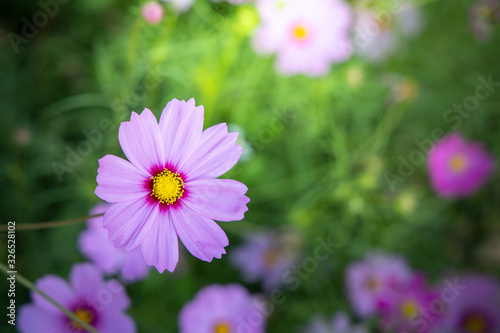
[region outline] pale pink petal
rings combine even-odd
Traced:
[[[53,312],[40,307],[35,306],[30,304],[22,306],[19,311],[17,324],[21,333],[52,333],[65,332],[65,328],[67,320],[64,315],[60,310],[56,310],[60,313]]]
[[[137,249],[130,252],[124,252],[123,260],[122,264],[121,275],[125,281],[130,282],[136,281],[144,278],[148,275],[150,266],[145,262],[141,249],[137,247]]]
[[[168,209],[159,213],[153,222],[149,233],[144,240],[141,247],[144,258],[147,264],[155,266],[161,274],[166,269],[171,272],[173,272],[177,264],[179,258],[178,239],[173,223],[170,217],[170,209]]]
[[[116,312],[125,311],[129,307],[131,302],[126,292],[125,288],[121,283],[114,279],[106,282],[103,289],[102,294],[103,292],[103,297],[106,301],[105,304],[102,304],[105,311]],[[110,296],[109,299],[105,299],[104,293]]]
[[[114,273],[122,260],[123,255],[121,250],[116,248],[109,239],[107,230],[102,225],[103,216],[94,219],[87,224],[90,226],[79,235],[78,243],[81,253],[99,267],[104,273],[109,274]],[[98,221],[101,225],[91,226],[96,224],[94,221]]]
[[[159,166],[163,168],[164,156],[164,151],[163,142],[157,120],[153,113],[148,109],[144,109],[140,116],[133,111],[130,122],[124,122],[120,125],[119,132],[119,141],[122,148],[129,161],[144,174],[149,174]]]
[[[73,288],[78,296],[83,299],[96,297],[99,292],[103,287],[104,285],[102,273],[93,265],[88,263],[74,265],[70,273],[70,281]]]
[[[202,134],[198,148],[196,150],[187,161],[183,168],[187,178],[186,181],[191,181],[201,177],[212,178],[216,178],[230,170],[236,164],[240,157],[243,149],[235,143],[239,133],[227,133],[227,124],[223,123],[211,127],[205,130]]]
[[[136,333],[136,326],[134,321],[127,315],[123,313],[115,312],[110,313],[105,313],[105,316],[102,316],[102,321],[101,319],[96,329],[103,333]]]
[[[237,181],[228,179],[213,179],[203,178],[187,183],[186,187],[190,193],[184,199],[194,211],[208,218],[221,221],[232,221],[244,219],[244,213],[249,209],[245,206],[249,202],[249,198],[244,195],[248,189],[245,185]]]
[[[122,247],[127,252],[131,251],[141,244],[149,230],[158,212],[158,204],[151,204],[146,198],[143,200],[129,202],[117,203],[108,209],[104,216],[104,226],[109,232],[109,237],[114,243],[115,247]]]
[[[150,191],[145,185],[150,176],[140,171],[133,165],[129,162],[113,155],[107,155],[99,160],[99,165],[97,179],[98,185],[94,193],[102,199],[109,202],[121,202],[139,199]]]
[[[77,299],[77,297],[73,289],[68,285],[66,281],[61,278],[57,276],[52,275],[48,275],[36,281],[35,285],[44,292],[60,304],[66,307],[71,307]],[[32,292],[31,296],[34,301],[36,305],[49,311],[56,313],[60,313],[60,310],[36,292]]]
[[[160,120],[160,129],[162,138],[164,143],[166,163],[178,169],[182,166],[184,162],[196,148],[201,136],[203,130],[204,112],[203,106],[196,107],[194,99],[191,99],[187,102],[174,99],[167,104],[163,111]]]
[[[190,251],[192,255],[202,260],[210,262],[214,258],[221,258],[222,254],[226,253],[224,247],[229,244],[227,237],[223,230],[212,220],[198,214],[193,211],[186,205],[170,209],[171,216],[174,223],[175,229],[185,247]]]

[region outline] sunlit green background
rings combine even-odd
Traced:
[[[500,82],[500,37],[497,30],[489,42],[477,42],[469,27],[469,7],[473,1],[427,1],[422,6],[425,27],[419,36],[402,44],[397,52],[380,64],[369,63],[357,56],[334,66],[328,76],[316,79],[303,76],[283,77],[275,71],[273,57],[262,58],[252,52],[250,36],[258,21],[254,8],[198,0],[190,11],[180,15],[168,6],[162,24],[150,27],[140,16],[141,1],[73,0],[61,6],[59,12],[15,53],[7,34],[20,32],[23,17],[30,17],[41,9],[36,1],[4,1],[0,6],[1,190],[0,209],[2,224],[14,220],[20,223],[69,219],[86,215],[99,200],[94,194],[99,157],[109,154],[123,156],[117,137],[119,123],[128,120],[132,111],[152,110],[158,118],[168,100],[193,98],[205,108],[205,128],[223,121],[241,127],[247,157],[225,176],[246,183],[251,200],[244,221],[220,224],[230,238],[229,253],[247,232],[264,227],[294,226],[301,232],[305,256],[312,253],[318,238],[330,236],[338,244],[335,253],[293,291],[285,289],[286,300],[269,319],[267,332],[298,332],[314,314],[332,315],[337,310],[350,310],[343,290],[343,274],[347,264],[362,257],[369,249],[378,248],[404,255],[414,269],[425,272],[437,283],[444,272],[472,270],[494,275],[500,273],[500,216],[498,174],[473,198],[448,202],[436,196],[430,186],[424,162],[414,165],[411,174],[392,188],[386,178],[399,174],[400,161],[419,149],[415,141],[430,140],[435,129],[462,131],[468,138],[482,142],[494,156],[500,157],[500,87],[458,126],[444,119],[445,111],[474,93],[480,76]],[[176,332],[178,311],[204,284],[241,282],[239,271],[232,267],[226,256],[209,264],[185,254],[175,274],[152,272],[147,280],[126,287],[133,302],[129,311],[141,332]],[[50,273],[66,278],[73,263],[85,261],[75,243],[84,223],[55,229],[17,232],[17,271],[32,281]],[[29,292],[18,284],[16,296],[17,306],[29,301]],[[1,309],[7,307],[7,282],[1,278]],[[5,233],[0,234],[0,261],[7,261]],[[2,310],[0,331],[13,332]],[[90,142],[83,132],[100,133],[103,139]],[[89,151],[73,160],[67,158],[80,147]],[[261,292],[259,284],[246,285],[253,293]],[[18,140],[23,131],[30,136],[26,142]]]

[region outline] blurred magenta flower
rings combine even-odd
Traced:
[[[457,280],[460,288],[455,288],[447,293],[447,297],[453,297],[448,303],[442,317],[442,319],[436,332],[451,333],[500,333],[500,285],[498,281],[485,276],[473,275],[469,275]]]
[[[353,263],[347,268],[346,275],[346,286],[348,297],[355,312],[361,317],[366,317],[376,314],[380,309],[380,302],[382,297],[386,298],[388,294],[397,292],[404,289],[410,282],[412,278],[412,272],[402,257],[395,255],[390,255],[379,252],[373,252],[366,255],[362,261]]]
[[[47,275],[34,283],[37,287],[72,312],[83,321],[91,325],[101,333],[132,333],[136,331],[134,322],[124,311],[130,306],[130,301],[123,286],[119,284],[116,280],[104,281],[100,271],[90,263],[74,264],[70,273],[70,284],[58,276]],[[19,310],[19,330],[23,333],[84,332],[79,324],[71,320],[60,310],[36,293],[31,292],[32,303],[21,306]]]
[[[116,248],[108,236],[108,231],[103,226],[103,216],[89,219],[87,225],[87,229],[82,232],[79,237],[79,247],[81,252],[97,266],[100,270],[106,274],[120,273],[121,277],[128,281],[137,281],[147,276],[149,272],[149,267],[144,260],[140,249],[136,248],[130,252],[126,252],[120,248]],[[112,205],[104,203],[96,206],[91,210],[90,214],[93,215],[103,213]]]
[[[444,137],[433,146],[428,154],[427,165],[431,183],[437,194],[444,198],[463,197],[472,195],[482,187],[494,170],[495,166],[495,162],[493,158],[483,147],[480,143],[472,142],[467,142],[460,133],[453,133]]]
[[[154,265],[160,273],[166,269],[172,272],[178,261],[178,237],[192,254],[201,260],[210,261],[214,258],[220,258],[228,244],[227,236],[214,220],[231,221],[243,219],[249,200],[245,195],[247,188],[244,184],[230,179],[215,179],[233,167],[241,156],[242,148],[235,143],[238,133],[228,133],[226,123],[215,125],[203,131],[204,108],[195,106],[194,98],[187,102],[174,99],[168,103],[161,115],[159,125],[152,111],[145,109],[140,116],[133,111],[130,122],[123,122],[119,129],[119,141],[128,161],[112,155],[107,155],[99,160],[96,195],[106,201],[114,203],[104,214],[104,226],[109,232],[109,237],[116,247],[121,247],[128,252],[140,246],[146,263]]]
[[[367,328],[362,325],[352,325],[348,316],[343,312],[337,312],[330,321],[327,322],[323,319],[318,317],[313,319],[309,324],[304,333],[368,333]]]
[[[256,7],[260,10],[261,24],[254,35],[253,42],[255,51],[260,54],[277,54],[276,67],[281,74],[303,74],[315,77],[326,75],[329,71],[331,63],[341,62],[350,57],[352,48],[349,33],[351,22],[351,11],[349,5],[341,0],[311,0],[306,3],[299,0],[285,0],[277,2],[270,0],[268,4],[260,4]]]
[[[414,332],[423,333],[432,332],[432,324],[438,320],[438,316],[431,313],[431,305],[433,301],[439,300],[440,294],[436,291],[427,287],[424,276],[420,274],[415,274],[411,282],[402,289],[396,292],[390,291],[386,294],[382,294],[379,302],[381,310],[380,310],[382,319],[383,331],[398,332]]]
[[[164,14],[164,10],[162,6],[162,5],[155,1],[151,1],[144,4],[141,9],[142,15],[146,22],[153,25],[161,22],[163,18]]]
[[[205,287],[196,294],[193,300],[184,305],[179,315],[179,323],[180,333],[234,333],[238,332],[253,333],[262,333],[265,331],[266,319],[264,315],[255,305],[252,297],[245,288],[236,284],[223,286],[221,285],[210,285]]]
[[[368,60],[375,62],[384,60],[397,49],[398,45],[402,39],[407,39],[419,33],[422,28],[422,15],[420,9],[407,1],[399,4],[399,6],[392,11],[387,10],[378,12],[370,9],[361,9],[357,12],[355,22],[355,28],[354,45],[359,54]]]
[[[291,232],[287,233],[268,232],[264,233],[258,233],[249,235],[245,243],[231,253],[230,258],[232,263],[241,270],[243,280],[250,282],[261,281],[264,288],[268,291],[281,286],[284,273],[292,268],[293,264],[297,261],[298,255],[297,247],[298,240],[294,233]]]

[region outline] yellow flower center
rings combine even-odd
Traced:
[[[230,333],[232,332],[231,328],[229,324],[225,322],[221,322],[221,323],[216,324],[214,329],[214,333]]]
[[[75,312],[75,314],[79,319],[88,324],[90,324],[91,323],[93,319],[93,315],[92,314],[89,310],[83,309],[77,309]],[[78,329],[83,329],[83,328],[80,324],[75,321],[72,321],[72,326]]]
[[[267,266],[272,266],[274,265],[279,261],[280,255],[279,251],[276,249],[270,249],[264,253],[264,264]]]
[[[476,315],[472,315],[467,317],[465,321],[465,325],[464,325],[467,331],[467,332],[474,333],[480,333],[485,332],[486,328],[486,324],[485,319],[480,316]]]
[[[153,180],[153,187],[151,192],[151,196],[155,196],[159,201],[161,203],[165,203],[168,205],[172,204],[178,200],[183,195],[184,191],[184,182],[178,173],[173,173],[169,170],[165,168],[162,172],[151,178],[149,178]]]
[[[417,309],[418,305],[413,301],[412,300],[408,300],[403,303],[401,310],[403,314],[406,318],[409,318],[416,313],[417,313]]]
[[[309,34],[307,28],[302,25],[297,25],[293,30],[293,34],[295,38],[296,39],[300,41],[306,40]]]
[[[369,290],[374,291],[378,288],[378,283],[376,279],[372,277],[369,277],[366,282],[366,286]]]
[[[466,160],[464,156],[462,155],[456,155],[452,157],[449,164],[452,171],[456,173],[460,173],[463,172],[466,167]]]

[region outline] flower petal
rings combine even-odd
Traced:
[[[223,123],[210,127],[203,132],[197,149],[186,162],[183,169],[187,176],[186,181],[190,181],[201,177],[212,178],[218,177],[231,169],[240,158],[243,148],[236,144],[238,133],[227,133],[227,124]]]
[[[174,99],[167,104],[161,115],[159,125],[162,137],[164,141],[165,149],[165,156],[167,164],[173,166],[178,169],[182,166],[184,162],[196,148],[201,136],[203,130],[204,112],[203,106],[195,107],[195,100],[191,99],[187,102]]]
[[[198,214],[192,210],[186,205],[182,205],[170,210],[172,220],[176,231],[184,245],[194,256],[202,260],[210,262],[214,257],[220,259],[222,254],[226,253],[224,247],[229,244],[227,237],[223,230],[212,220]]]
[[[143,279],[149,274],[149,270],[150,266],[146,264],[140,248],[138,248],[130,252],[124,253],[123,260],[123,265],[121,270],[121,274],[123,279],[128,282],[132,282]]]
[[[116,248],[109,239],[108,232],[102,225],[103,216],[91,220],[94,220],[88,223],[89,227],[87,229],[80,233],[78,241],[80,252],[102,270],[105,274],[111,274],[115,272],[119,266],[123,256],[122,251]],[[100,226],[93,223],[96,221],[100,222]]]
[[[52,275],[48,275],[36,281],[35,285],[44,292],[60,304],[66,307],[71,307],[77,299],[76,295],[73,289],[69,286],[67,282],[61,278],[57,276]],[[33,292],[32,291],[31,295],[34,302],[38,306],[47,310],[51,312],[60,313],[61,311],[51,303],[37,293]]]
[[[59,309],[57,314],[51,311],[48,311],[44,308],[32,305],[25,305],[19,308],[18,324],[20,332],[25,333],[41,333],[64,332],[67,320],[64,315]]]
[[[145,174],[151,174],[151,171],[158,166],[163,166],[164,158],[164,153],[163,142],[161,139],[158,123],[156,118],[150,110],[146,108],[140,115],[132,111],[131,120],[128,122],[124,122],[120,125],[118,138],[123,151],[131,163]]]
[[[130,316],[123,313],[117,312],[117,313],[114,312],[110,313],[106,313],[103,317],[99,324],[96,328],[101,332],[110,333],[136,333],[136,327],[135,323]]]
[[[186,184],[189,193],[185,199],[194,211],[208,218],[221,221],[232,221],[244,219],[244,213],[249,209],[245,206],[249,202],[249,198],[245,196],[248,188],[243,184],[237,181],[228,179],[216,179],[205,178],[192,181]]]
[[[110,300],[105,299],[108,302],[103,303],[103,307],[105,311],[112,311],[116,312],[125,311],[129,307],[131,302],[126,292],[125,287],[121,283],[114,279],[113,279],[106,282],[104,290],[107,290],[112,295]]]
[[[141,246],[143,256],[147,264],[155,266],[161,274],[166,269],[171,272],[173,272],[178,262],[179,257],[178,242],[178,238],[169,212],[172,210],[167,210],[164,212],[160,212],[156,217],[147,236],[145,238]]]
[[[94,265],[87,263],[83,263],[74,265],[70,273],[70,281],[72,286],[79,298],[83,299],[92,298],[96,297],[99,292],[104,286],[103,278],[102,274]]]
[[[104,216],[104,226],[109,232],[109,237],[114,243],[115,247],[122,247],[125,251],[129,252],[139,246],[144,239],[150,228],[158,212],[158,205],[149,203],[146,199],[136,201],[117,203],[110,207]]]
[[[98,185],[94,193],[102,199],[109,202],[120,202],[136,200],[148,193],[149,191],[145,185],[150,176],[142,172],[129,162],[113,155],[107,155],[99,160],[99,165],[97,179]]]

